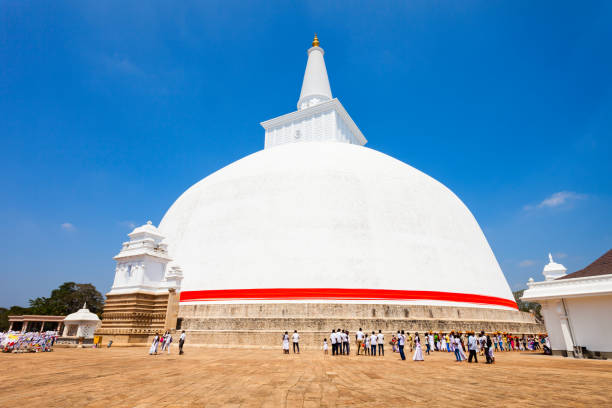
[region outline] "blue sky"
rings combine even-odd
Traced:
[[[522,287],[531,275],[538,281],[549,250],[571,271],[580,269],[612,247],[612,52],[612,2],[505,1],[311,2],[92,2],[17,2],[0,0],[0,192],[0,244],[3,262],[0,306],[26,305],[29,298],[44,296],[64,281],[92,282],[105,294],[114,278],[114,257],[131,228],[150,219],[157,225],[168,208],[186,188],[212,172],[263,147],[264,133],[258,122],[295,110],[312,34],[319,33],[334,96],[338,97],[369,140],[368,146],[391,155],[423,171],[447,185],[466,203],[481,225],[513,290]]]

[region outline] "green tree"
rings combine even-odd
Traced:
[[[9,323],[8,316],[17,315],[31,314],[30,309],[18,306],[12,306],[10,309],[0,308],[0,331],[6,331],[9,327]]]
[[[4,331],[8,330],[9,325],[8,318],[8,309],[1,307],[0,308],[0,331]]]
[[[523,294],[525,289],[513,292],[514,297],[520,311],[529,312],[534,312],[535,316],[538,321],[543,322],[543,318],[541,314],[541,306],[539,303],[522,301],[520,298]]]
[[[81,308],[86,301],[89,310],[94,313],[101,315],[103,308],[104,297],[96,289],[92,284],[81,284],[73,282],[66,282],[52,291],[50,297],[39,297],[34,299],[30,299],[30,312],[33,314],[50,315],[66,315],[75,312]]]

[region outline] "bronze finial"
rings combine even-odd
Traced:
[[[316,33],[315,32],[313,43],[312,41],[312,46],[314,47],[318,47],[319,45],[320,44]]]

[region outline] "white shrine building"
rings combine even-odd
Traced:
[[[120,341],[136,342],[135,335],[144,338],[177,322],[176,327],[191,330],[190,341],[214,344],[229,344],[228,333],[241,329],[240,342],[274,344],[278,333],[298,324],[305,342],[318,337],[320,328],[343,327],[353,331],[361,325],[395,329],[408,318],[414,319],[413,328],[422,330],[502,330],[518,334],[540,330],[530,314],[519,312],[507,281],[479,225],[467,207],[450,189],[426,174],[390,156],[366,147],[366,138],[338,99],[333,97],[324,59],[324,51],[315,35],[308,57],[296,111],[260,123],[265,130],[263,149],[217,170],[186,190],[169,209],[157,228],[150,223],[134,230],[118,255],[114,284],[107,297],[101,334],[129,336]]]
[[[545,280],[537,283],[530,277],[527,288],[523,295],[522,300],[530,302],[539,302],[542,306],[542,312],[554,355],[555,354],[567,356],[612,357],[612,249],[582,270],[567,274],[564,266],[553,261],[552,257],[549,253],[549,262],[544,268],[543,273]]]
[[[97,315],[89,311],[85,303],[81,309],[74,313],[68,315],[64,320],[64,329],[62,337],[66,338],[75,337],[73,338],[93,339],[95,330],[100,326],[100,320]]]

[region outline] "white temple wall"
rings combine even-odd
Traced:
[[[541,312],[544,319],[546,328],[551,344],[552,350],[566,350],[566,346],[563,335],[560,322],[560,317],[557,308],[560,304],[560,301],[552,300],[550,301],[542,302],[542,307]]]
[[[571,298],[565,299],[566,306],[570,323],[574,336],[574,340],[577,346],[585,346],[588,350],[595,351],[612,352],[612,295],[606,296],[591,296]]]
[[[141,286],[148,289],[152,287],[157,287],[164,279],[165,275],[166,263],[162,262],[156,258],[146,256],[144,259],[140,258],[128,261],[118,262],[114,281],[112,289],[133,288]]]
[[[144,269],[142,279],[142,283],[146,285],[156,285],[163,280],[164,277],[166,264],[165,263],[161,263],[153,258],[146,258],[143,263],[144,265]]]

